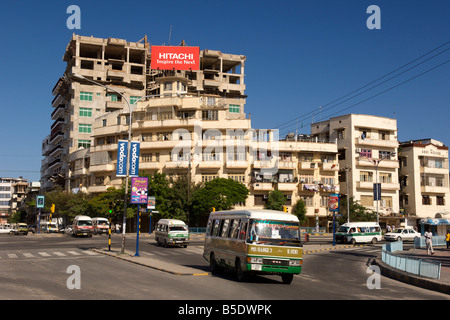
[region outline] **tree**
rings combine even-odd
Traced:
[[[203,187],[196,190],[192,198],[192,212],[194,217],[198,218],[210,212],[214,207],[217,211],[222,210],[229,210],[234,208],[235,204],[245,201],[248,196],[249,191],[245,185],[232,179],[220,178],[217,178],[205,183]]]
[[[303,199],[299,199],[296,203],[293,208],[293,212],[292,213],[298,217],[300,224],[301,225],[307,221],[307,217],[306,216],[307,210],[305,202],[304,203]]]
[[[355,201],[353,197],[350,197],[350,222],[365,221],[376,221],[376,213],[370,211],[365,207],[360,204],[356,201]],[[340,225],[348,221],[347,204],[347,198],[341,198],[340,203],[340,212],[343,216],[337,219]]]
[[[268,199],[267,203],[264,205],[265,209],[269,209],[283,211],[283,206],[286,202],[286,197],[281,191],[277,190],[272,190],[274,191],[269,192]]]

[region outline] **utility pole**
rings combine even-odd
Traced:
[[[348,174],[351,169],[348,165],[345,165],[345,167],[341,168],[341,171],[345,171],[346,175],[346,180],[347,204],[347,213],[348,217],[347,221],[349,224],[350,220],[350,198],[349,185],[349,181]]]

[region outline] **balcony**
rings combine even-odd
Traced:
[[[360,145],[362,145],[374,147],[383,147],[398,148],[399,144],[398,141],[389,140],[375,139],[370,139],[358,137],[359,138],[355,138],[355,144]]]
[[[399,167],[399,161],[395,159],[384,159],[378,163],[378,168],[394,169],[398,169]],[[365,157],[361,157],[359,156],[356,161],[356,165],[361,166],[371,167],[375,167],[375,164],[371,161],[372,160]],[[375,159],[373,160],[377,160],[379,159]]]
[[[297,187],[297,183],[293,182],[282,182],[284,183],[279,182],[277,186],[279,191],[296,191]]]
[[[254,182],[253,181],[252,186],[255,191],[264,191],[273,190],[273,186],[272,182]]]
[[[400,190],[400,184],[398,183],[384,183],[380,182],[381,184],[381,189],[382,191],[385,190],[391,191]],[[373,190],[373,188],[374,182],[362,181],[357,181],[357,188],[365,189],[369,189]]]
[[[321,163],[321,169],[325,171],[339,171],[339,165],[338,163],[328,162],[325,162]]]
[[[115,169],[115,167],[113,163],[108,163],[110,164],[92,165],[92,163],[89,169],[89,170],[91,173],[96,172],[107,172],[114,171]]]
[[[158,162],[142,162],[142,160],[139,164],[139,169],[142,170],[146,170],[144,169],[151,170],[159,170],[160,168],[160,163]]]
[[[107,72],[107,77],[115,78],[117,79],[121,79],[121,80],[125,77],[126,73],[124,71],[120,70],[108,69]]]

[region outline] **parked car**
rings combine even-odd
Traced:
[[[422,237],[420,233],[410,228],[398,228],[384,235],[385,240],[390,241],[400,241],[404,240],[408,241],[413,241],[417,236],[417,238]]]
[[[36,225],[28,225],[28,229],[30,233],[31,231],[34,235],[35,234],[37,229],[36,230]]]
[[[1,225],[0,228],[0,234],[12,234],[15,232],[8,226]]]
[[[14,225],[13,229],[13,233],[16,235],[27,235],[28,233],[28,228],[27,224],[23,223],[18,223]]]

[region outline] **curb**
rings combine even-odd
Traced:
[[[375,265],[379,267],[382,275],[392,279],[396,280],[412,285],[426,289],[435,291],[440,292],[446,294],[450,294],[450,285],[441,283],[433,280],[417,276],[401,270],[393,268],[389,266],[380,260],[380,258],[374,258],[368,263]]]
[[[150,265],[141,261],[133,260],[134,255],[127,253],[122,254],[117,252],[111,251],[107,251],[94,248],[93,247],[92,251],[112,257],[125,261],[129,262],[156,270],[179,276],[192,276],[209,275],[211,274],[206,272],[204,273],[186,273],[174,271],[163,268]]]

